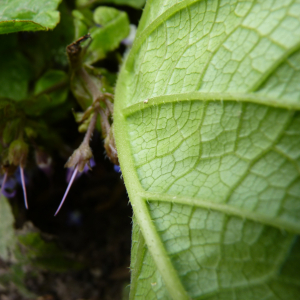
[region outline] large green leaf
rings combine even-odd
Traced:
[[[16,32],[21,31],[28,31],[47,30],[52,29],[56,26],[60,19],[59,11],[56,11],[57,7],[61,0],[0,0],[0,34]]]
[[[117,84],[114,117],[116,142],[122,171],[134,213],[132,261],[131,299],[275,299],[300,299],[300,242],[296,235],[300,232],[300,0],[221,1],[213,0],[200,1],[148,0],[133,47],[123,67]]]

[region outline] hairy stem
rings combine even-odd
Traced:
[[[93,115],[89,125],[83,141],[83,143],[84,143],[88,145],[89,145],[90,140],[93,134],[94,130],[96,126],[97,118],[98,114],[95,112]]]

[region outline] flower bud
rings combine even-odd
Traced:
[[[113,130],[113,126],[112,126],[109,132],[104,141],[104,147],[106,151],[106,154],[113,164],[118,165],[119,165],[118,156],[115,142]]]
[[[74,169],[77,165],[78,167],[78,171],[81,172],[83,171],[86,164],[90,167],[90,160],[93,156],[92,152],[88,144],[82,143],[79,148],[76,149],[71,156],[65,165],[65,167],[71,168],[73,167]]]
[[[10,176],[11,176],[16,172],[17,166],[13,165],[11,165],[7,163],[8,164],[3,164],[1,167],[3,173],[7,173],[9,177]],[[1,171],[0,173],[1,175]]]
[[[12,142],[9,147],[9,151],[8,155],[9,163],[14,165],[24,167],[26,163],[29,149],[28,145],[23,141],[21,140],[16,140]]]

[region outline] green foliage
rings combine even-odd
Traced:
[[[110,4],[108,3],[119,5],[124,5],[131,6],[135,8],[141,8],[144,6],[145,2],[145,0],[76,0],[76,2],[77,6],[82,7],[84,7],[95,4],[96,3],[105,3]]]
[[[61,0],[33,0],[35,1],[27,0],[5,0],[0,2],[0,34],[16,32],[21,31],[31,31],[46,30],[53,29],[58,23],[60,19],[59,11],[56,11],[57,7]]]
[[[26,113],[31,114],[39,115],[46,112],[50,109],[62,105],[66,101],[68,94],[68,78],[67,74],[63,71],[57,70],[48,70],[36,83],[34,93],[35,98],[33,104],[26,107]]]
[[[67,148],[60,136],[56,122],[64,120],[74,105],[74,98],[84,112],[74,112],[75,119],[81,123],[78,131],[87,131],[92,122],[107,138],[105,145],[115,155],[112,127],[115,133],[121,167],[134,212],[133,224],[130,299],[191,299],[277,299],[292,300],[300,298],[300,241],[298,237],[300,230],[300,6],[299,0],[231,1],[203,0],[149,0],[141,19],[133,47],[127,57],[117,84],[113,127],[108,116],[112,111],[112,96],[104,93],[113,93],[116,75],[103,67],[111,63],[111,58],[117,66],[122,60],[118,48],[121,41],[129,35],[129,19],[126,13],[115,8],[97,5],[101,3],[125,5],[141,8],[145,0],[78,0],[73,3],[58,1],[34,1],[6,0],[0,3],[0,94],[0,145],[1,171],[6,172],[7,159],[17,165],[34,165],[32,149],[45,149],[47,158],[51,151],[62,151]],[[14,218],[8,203],[2,196],[0,203],[1,225],[0,256],[7,268],[7,273],[0,275],[0,283],[14,282],[26,297],[31,296],[24,286],[25,270],[29,265],[42,270],[63,271],[80,266],[67,258],[66,254],[52,241],[46,241],[41,233],[31,228],[18,232],[13,228]],[[92,38],[81,45],[75,40],[89,33]],[[65,48],[70,43],[74,46],[75,60]],[[23,142],[22,152],[15,144],[18,140]],[[89,148],[89,135],[83,145]],[[18,32],[45,30],[39,33]],[[69,88],[74,97],[70,97]]]
[[[89,33],[92,35],[92,40],[87,50],[86,63],[91,64],[106,57],[107,53],[114,50],[119,46],[120,42],[128,36],[129,32],[129,20],[126,12],[122,12],[114,8],[103,6],[96,8],[93,15],[89,9],[75,10],[72,12],[74,19],[76,38],[78,38]]]
[[[6,198],[2,196],[0,200],[0,217],[1,215],[0,232],[1,236],[0,243],[0,258],[4,263],[8,263],[11,267],[6,269],[6,272],[2,272],[0,276],[0,283],[4,283],[13,282],[24,296],[29,297],[33,297],[33,294],[29,292],[25,286],[24,281],[26,274],[25,269],[30,270],[30,268],[35,267],[35,272],[39,270],[49,270],[57,272],[67,271],[71,269],[77,269],[82,268],[82,265],[68,258],[68,254],[63,251],[52,241],[47,241],[42,239],[41,235],[30,223],[25,225],[21,231],[16,231],[14,228],[14,217],[9,204]]]
[[[100,23],[99,17],[106,18],[102,28],[98,28],[93,18],[93,13],[90,9],[74,10],[72,15],[64,2],[59,7],[57,14],[61,14],[61,20],[57,27],[51,32],[43,32],[36,34],[25,33],[4,35],[0,35],[0,78],[1,84],[0,93],[0,106],[2,103],[4,108],[0,107],[0,130],[4,143],[8,144],[25,131],[25,139],[34,137],[40,139],[44,139],[42,147],[50,147],[49,151],[58,146],[59,140],[57,134],[49,129],[49,125],[66,118],[74,104],[68,99],[69,91],[69,77],[67,73],[68,62],[66,52],[66,46],[74,41],[78,33],[85,35],[89,29],[95,33],[92,44],[84,59],[85,63],[92,58],[94,62],[104,58],[108,52],[117,48],[121,40],[126,37],[129,30],[128,18],[126,14],[113,8],[105,8],[102,12],[96,9],[95,20]],[[101,90],[112,93],[115,82],[116,74],[111,74],[105,69],[101,69],[85,66]],[[92,101],[85,88],[75,75],[71,81],[71,88],[82,107],[86,109]],[[42,11],[50,16],[53,2],[43,6]],[[87,23],[82,32],[78,29],[78,16]],[[33,10],[32,6],[23,1],[21,5],[23,10]],[[122,30],[118,31],[117,26],[122,26]],[[7,11],[12,6],[6,5]],[[98,49],[95,45],[103,45]],[[81,94],[83,98],[82,104],[80,100]],[[27,27],[23,30],[32,30]],[[46,140],[45,133],[48,135]]]
[[[72,108],[85,110],[90,107],[90,115],[82,120],[79,130],[88,129],[94,112],[90,106],[95,99],[95,95],[89,89],[92,85],[100,97],[105,93],[113,93],[116,79],[116,72],[112,72],[103,67],[89,65],[89,63],[97,63],[119,47],[121,41],[126,38],[129,32],[129,20],[126,13],[111,7],[98,8],[94,7],[81,8],[68,1],[52,0],[48,1],[40,0],[27,1],[15,0],[0,1],[0,163],[0,181],[2,186],[4,178],[16,177],[15,172],[19,165],[25,168],[29,175],[36,173],[36,168],[51,168],[52,154],[61,155],[65,160],[71,149],[60,136],[61,132],[73,127],[65,123],[71,115]],[[1,222],[0,227],[0,252],[1,268],[0,283],[6,286],[10,283],[14,284],[25,298],[36,298],[24,285],[25,276],[32,276],[40,271],[61,272],[80,269],[82,265],[70,258],[64,250],[59,248],[53,239],[45,236],[32,226],[27,228],[28,224],[20,231],[14,229],[14,218],[7,200],[1,196],[0,205]],[[79,49],[77,69],[70,67],[66,47],[90,31],[93,38],[89,48]],[[118,50],[110,56],[116,67],[121,60],[122,51]],[[106,107],[104,101],[111,103],[114,97],[108,94],[109,99],[102,98],[101,108],[107,118],[110,112],[105,111]],[[20,218],[18,209],[15,205],[14,210],[17,220],[27,218],[24,213]],[[96,117],[95,125],[100,130],[101,126]],[[28,190],[40,187],[33,186],[27,186]],[[86,116],[82,111],[75,116]],[[104,124],[109,128],[111,119]],[[91,138],[87,138],[85,143],[89,144]],[[46,174],[51,176],[53,169]],[[29,32],[42,30],[46,32]]]
[[[82,267],[82,265],[67,258],[66,254],[53,242],[43,240],[38,232],[30,232],[30,231],[18,235],[18,239],[21,244],[24,248],[26,253],[26,258],[30,264],[37,267],[42,269],[47,270],[58,272],[62,272],[67,271],[71,269],[78,269]]]
[[[117,83],[114,120],[116,141],[122,171],[134,212],[134,227],[132,241],[132,274],[130,299],[261,299],[298,299],[300,291],[299,259],[300,207],[300,49],[300,1],[195,1],[149,0],[140,23],[134,45],[124,64]]]
[[[93,40],[88,50],[87,59],[88,63],[93,63],[105,57],[107,52],[111,51],[115,49],[119,46],[120,42],[128,36],[129,32],[129,20],[127,14],[116,9],[107,7],[100,7],[95,10],[93,18],[95,23],[102,27],[94,27],[90,29]]]
[[[7,260],[15,246],[16,242],[16,238],[15,238],[13,226],[14,222],[14,218],[9,204],[6,198],[2,196],[2,198],[0,195],[0,216],[1,220],[0,225],[0,234],[1,238],[0,247],[0,256],[2,259]]]

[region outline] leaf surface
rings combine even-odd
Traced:
[[[60,19],[59,11],[56,11],[57,7],[61,0],[0,0],[0,34],[16,32],[21,31],[31,31],[46,30],[53,29],[58,23]]]
[[[1,49],[0,50],[0,80],[1,84],[0,95],[1,98],[9,98],[14,100],[19,101],[23,99],[27,96],[29,82],[32,77],[32,72],[30,69],[30,64],[23,54],[17,51],[16,46],[16,36],[11,35],[9,36],[0,36]]]
[[[132,267],[131,299],[285,299],[298,299],[300,291],[300,243],[298,237],[300,230],[300,49],[300,0],[269,1],[242,1],[148,0],[133,47],[123,67],[117,84],[114,115],[116,142],[122,171],[134,213],[134,224],[132,242]]]

